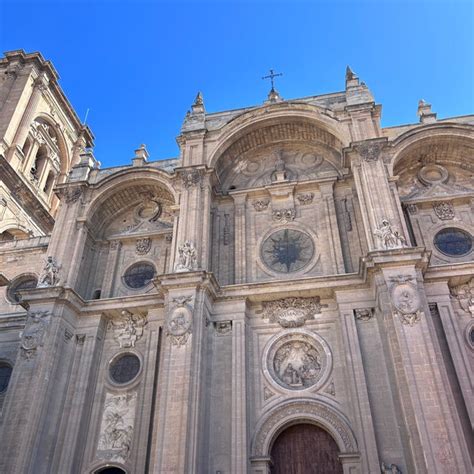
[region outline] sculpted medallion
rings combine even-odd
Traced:
[[[300,330],[296,330],[279,338],[271,344],[266,352],[266,369],[268,374],[272,380],[282,387],[289,390],[304,390],[310,388],[315,388],[322,385],[329,375],[331,363],[331,354],[327,345],[322,339],[306,331]]]
[[[400,276],[390,278],[395,283],[391,288],[392,302],[402,323],[406,325],[412,326],[421,320],[421,313],[420,309],[421,305],[421,300],[415,284],[411,282],[415,279],[409,276],[399,275]]]
[[[180,346],[186,344],[187,341],[192,331],[192,307],[190,303],[193,297],[189,296],[184,297],[178,297],[173,299],[173,301],[175,308],[170,315],[166,323],[166,333],[169,338],[172,345]]]

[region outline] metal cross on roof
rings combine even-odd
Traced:
[[[270,79],[271,81],[272,90],[274,90],[274,78],[283,75],[282,73],[275,73],[273,69],[270,69],[270,74],[261,78],[264,80],[266,79]]]

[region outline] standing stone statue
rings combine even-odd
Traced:
[[[175,270],[178,272],[192,271],[196,269],[197,257],[196,249],[191,241],[187,241],[178,247],[178,261]]]
[[[407,243],[405,239],[398,231],[393,229],[390,223],[387,219],[382,219],[382,225],[374,231],[374,235],[378,238],[379,242],[378,248],[385,250],[406,247]]]
[[[57,286],[60,280],[59,273],[61,266],[54,260],[52,256],[49,256],[46,261],[41,274],[39,280],[37,287],[39,288],[44,287],[48,287]]]

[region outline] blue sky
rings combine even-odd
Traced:
[[[90,107],[88,122],[96,137],[95,154],[104,167],[129,163],[135,148],[146,142],[152,160],[177,156],[178,150],[175,140],[185,114],[199,89],[203,91],[206,109],[210,112],[259,104],[265,100],[270,85],[260,79],[271,67],[285,75],[277,80],[277,87],[284,99],[339,91],[344,88],[344,74],[347,63],[365,81],[383,107],[382,122],[384,126],[416,122],[417,102],[421,97],[431,103],[439,118],[474,113],[473,85],[474,81],[474,38],[473,34],[474,2],[460,0],[442,1],[298,1],[172,1],[46,1],[0,0],[0,50],[23,49],[29,52],[38,50],[53,62],[61,78],[59,82],[81,118]]]

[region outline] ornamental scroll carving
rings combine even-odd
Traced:
[[[455,215],[454,207],[452,203],[448,202],[439,202],[433,204],[433,209],[437,217],[441,220],[450,220],[454,219]]]
[[[473,318],[474,318],[474,278],[471,278],[468,283],[456,286],[450,289],[452,297],[458,302],[462,310]]]
[[[274,209],[272,212],[272,217],[273,221],[280,223],[286,223],[294,220],[296,216],[296,212],[294,208],[289,208],[287,209]]]
[[[311,192],[309,193],[298,194],[296,197],[298,201],[301,205],[307,205],[313,202],[314,197],[314,193]]]
[[[127,310],[123,310],[118,318],[110,319],[108,323],[108,329],[113,331],[113,336],[115,340],[119,345],[120,348],[126,348],[135,347],[137,341],[141,339],[144,332],[144,328],[147,324],[146,315],[134,314]]]
[[[391,278],[392,286],[391,291],[392,303],[395,308],[395,313],[404,325],[413,326],[421,320],[422,313],[420,309],[421,307],[421,301],[416,284],[415,277],[404,275],[399,275]]]
[[[328,429],[329,433],[335,437],[342,452],[353,453],[358,451],[357,444],[351,429],[343,417],[332,408],[320,402],[307,399],[298,399],[278,407],[270,412],[264,420],[258,425],[252,448],[252,457],[260,457],[267,456],[270,443],[276,431],[282,426],[292,420],[299,420],[303,419],[312,420],[324,427]]]
[[[293,328],[303,326],[307,320],[315,319],[315,315],[321,314],[321,309],[329,305],[323,305],[319,296],[308,298],[287,298],[263,303],[263,309],[262,318],[267,319],[272,323],[276,322],[285,328]]]
[[[117,394],[107,393],[104,408],[97,450],[97,456],[103,459],[124,463],[128,458],[131,448],[133,436],[137,396],[137,392],[128,392],[123,394]]]
[[[192,322],[193,308],[191,304],[193,297],[191,296],[174,297],[172,301],[174,308],[171,312],[169,317],[166,322],[166,333],[172,345],[178,346],[182,346],[186,344],[192,331]]]
[[[43,346],[44,342],[44,338],[50,323],[51,315],[50,311],[37,311],[33,312],[28,312],[24,330],[20,334],[20,338],[21,356],[26,359],[29,360],[36,356],[38,348]]]

